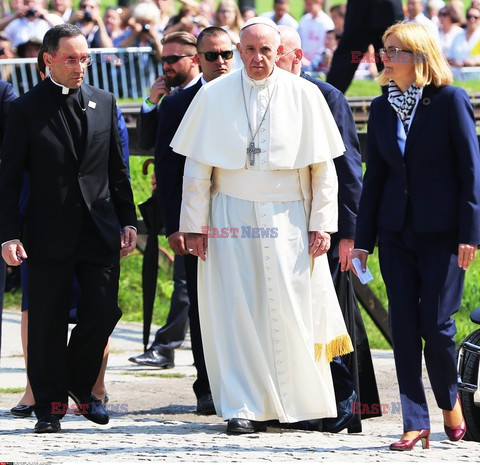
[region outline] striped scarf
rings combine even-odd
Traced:
[[[404,127],[406,133],[408,133],[413,109],[417,102],[417,97],[422,88],[412,84],[405,93],[401,91],[394,81],[390,81],[388,88],[388,101],[396,112],[400,119]]]

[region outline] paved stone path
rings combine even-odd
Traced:
[[[120,322],[112,338],[110,359],[106,379],[110,400],[111,422],[105,426],[95,425],[81,417],[67,415],[62,422],[62,433],[39,436],[31,433],[35,419],[19,419],[11,416],[9,410],[22,394],[0,394],[0,461],[55,463],[64,462],[125,462],[150,461],[226,463],[239,462],[381,462],[458,462],[479,463],[480,443],[462,441],[456,444],[447,440],[443,431],[441,414],[428,387],[429,403],[432,415],[431,449],[423,451],[419,445],[411,452],[390,452],[387,446],[401,434],[401,415],[394,411],[399,400],[394,370],[392,353],[388,351],[374,351],[374,361],[382,404],[387,404],[389,411],[384,417],[363,421],[363,433],[350,435],[346,433],[335,434],[284,430],[269,428],[266,433],[237,436],[225,435],[225,423],[216,416],[199,416],[195,414],[195,400],[191,387],[194,377],[191,352],[187,348],[176,350],[176,367],[169,370],[148,369],[128,362],[128,357],[142,352],[141,324]],[[21,354],[19,312],[6,310],[3,319],[2,356],[0,362],[0,387],[23,387],[25,379]]]

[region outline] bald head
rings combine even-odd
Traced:
[[[301,48],[301,38],[297,30],[289,26],[279,25],[278,28],[280,32],[281,39],[281,43],[287,48]]]
[[[291,27],[282,25],[277,27],[280,29],[281,43],[283,46],[283,51],[279,56],[277,60],[277,66],[285,70],[294,74],[300,74],[301,68],[301,63],[303,56],[303,52],[301,48],[301,38],[297,31]]]
[[[268,77],[273,71],[277,58],[284,48],[280,44],[280,36],[277,30],[268,25],[259,23],[250,25],[242,29],[240,35],[240,42],[237,46],[247,73],[252,79],[258,80],[262,80]]]

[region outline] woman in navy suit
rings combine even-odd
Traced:
[[[472,107],[465,90],[448,85],[453,81],[450,69],[432,33],[425,27],[415,23],[397,23],[384,33],[381,57],[386,68],[379,78],[379,84],[388,85],[388,93],[375,99],[371,104],[367,142],[367,166],[357,220],[355,246],[352,256],[359,258],[365,270],[368,254],[373,252],[377,237],[381,270],[386,286],[390,309],[389,315],[402,408],[404,433],[400,440],[390,445],[391,450],[410,450],[420,439],[424,448],[429,448],[430,427],[427,403],[421,376],[423,339],[425,363],[437,404],[443,411],[445,431],[450,440],[457,441],[463,437],[466,429],[457,392],[456,353],[454,337],[456,329],[452,316],[460,307],[465,271],[473,261],[480,239],[480,156]]]

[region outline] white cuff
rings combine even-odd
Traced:
[[[14,242],[21,244],[21,241],[18,239],[12,239],[14,240],[9,240],[1,244],[1,248],[2,247],[11,243],[15,243]]]
[[[370,254],[370,252],[368,250],[357,248],[352,249],[355,250],[365,252],[368,254]]]

